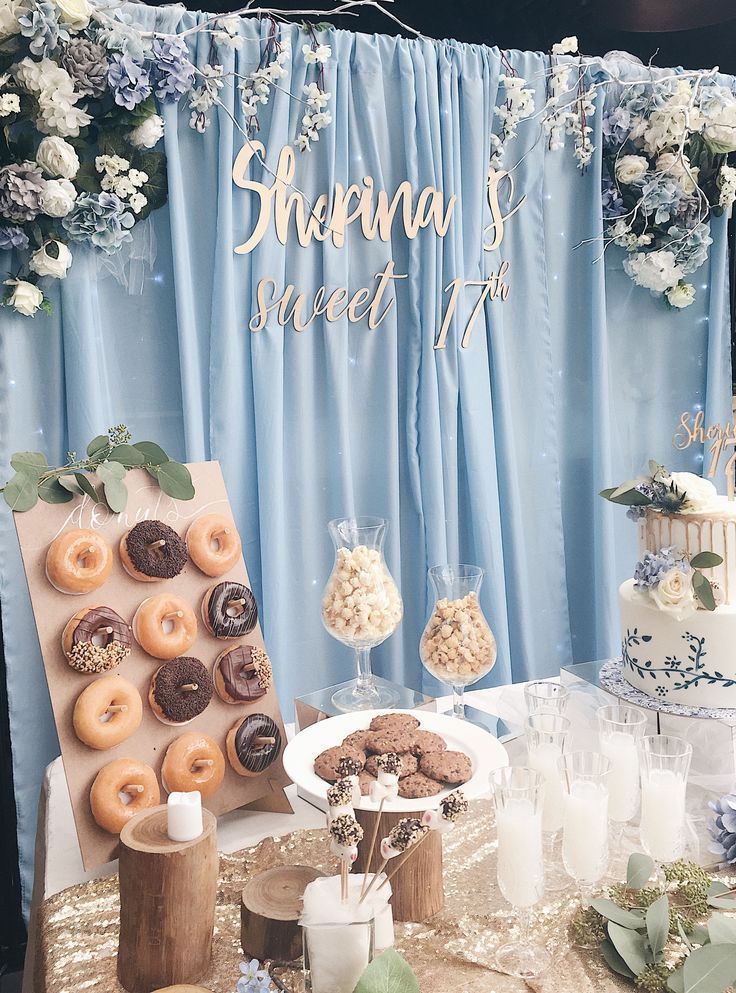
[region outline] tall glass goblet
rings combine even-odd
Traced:
[[[619,861],[622,854],[622,839],[625,826],[636,814],[639,808],[640,792],[640,776],[638,746],[646,729],[647,715],[637,708],[623,705],[606,705],[596,711],[599,732],[600,750],[611,761],[611,771],[609,779],[609,820],[611,824],[611,838],[612,860]]]
[[[640,837],[643,848],[657,864],[658,882],[662,885],[664,878],[661,865],[682,858],[685,846],[686,808],[686,787],[692,755],[692,745],[683,739],[666,735],[644,736],[640,743],[639,752],[641,767],[641,804]]]
[[[519,933],[518,939],[499,948],[495,954],[498,970],[524,979],[540,975],[550,964],[552,958],[543,945],[532,941],[530,937],[530,923],[531,907],[540,901],[544,893],[544,866],[542,836],[542,816],[545,786],[543,776],[533,769],[522,767],[508,767],[494,771],[490,779],[495,807],[498,841],[497,864],[497,881],[502,894],[518,913]]]
[[[583,907],[588,907],[593,886],[601,880],[605,874],[608,862],[608,788],[611,766],[610,760],[601,753],[589,751],[578,751],[565,754],[558,760],[561,773],[564,800],[562,857],[566,871],[577,882]]]
[[[542,824],[545,861],[545,887],[548,892],[559,892],[569,887],[569,878],[555,860],[555,843],[563,825],[563,794],[558,760],[564,751],[571,723],[569,719],[557,714],[540,711],[528,717],[525,727],[529,766],[539,772],[545,780],[545,792]]]
[[[540,711],[557,713],[564,715],[567,707],[569,696],[568,690],[560,684],[546,680],[528,682],[524,688],[524,697],[528,716]]]
[[[336,551],[334,566],[323,595],[322,618],[324,626],[331,635],[355,651],[358,678],[333,694],[332,701],[337,709],[348,712],[396,706],[399,698],[398,693],[376,683],[370,664],[370,650],[383,642],[397,629],[403,614],[403,604],[397,587],[390,574],[383,555],[383,546],[388,525],[386,519],[370,517],[331,520],[328,526]]]
[[[485,571],[478,566],[463,564],[444,564],[429,569],[429,577],[436,594],[435,606],[420,640],[420,658],[430,674],[451,687],[453,696],[453,716],[465,720],[464,691],[466,686],[476,682],[492,669],[496,660],[496,641],[480,608],[479,593]]]

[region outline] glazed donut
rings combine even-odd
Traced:
[[[161,666],[152,677],[148,697],[151,708],[156,717],[163,723],[171,725],[180,725],[188,723],[204,711],[211,701],[213,693],[212,680],[206,668],[198,659],[190,657],[178,657]]]
[[[90,791],[90,804],[93,817],[100,827],[112,834],[119,834],[126,822],[143,810],[158,805],[160,801],[160,791],[154,770],[143,762],[130,758],[122,758],[113,761],[103,767],[96,776]]]
[[[100,605],[81,609],[67,622],[62,635],[62,648],[69,664],[75,670],[85,673],[100,673],[115,668],[130,654],[132,634],[130,626],[111,608]]]
[[[95,680],[84,689],[77,699],[73,713],[73,726],[78,739],[93,749],[104,750],[114,747],[132,735],[139,727],[142,717],[142,702],[137,687],[119,675],[108,675]]]
[[[186,546],[190,557],[197,567],[207,576],[218,577],[232,569],[239,559],[241,552],[241,543],[239,535],[232,520],[223,515],[209,514],[201,517],[190,525],[186,534]]]
[[[197,635],[197,621],[193,610],[186,601],[178,597],[165,594],[160,594],[143,600],[134,616],[132,625],[135,638],[144,650],[153,657],[168,660],[183,654],[191,647]]]
[[[77,595],[91,592],[104,584],[111,573],[113,562],[112,549],[100,534],[88,529],[76,529],[64,533],[55,538],[48,549],[46,559],[46,575],[50,583],[62,593]]]
[[[239,645],[221,653],[215,663],[213,675],[215,689],[218,695],[224,702],[233,704],[254,702],[264,696],[272,684],[272,668],[270,660],[265,650],[253,645]]]
[[[182,735],[174,740],[167,750],[163,761],[161,777],[163,786],[167,793],[200,791],[203,799],[216,792],[223,780],[225,771],[225,761],[222,751],[214,739],[205,734],[192,732]]]
[[[243,584],[232,582],[223,582],[208,589],[203,598],[201,612],[205,626],[215,637],[225,640],[247,636],[255,627],[258,619],[257,605],[252,591]]]
[[[258,776],[276,760],[281,748],[281,735],[278,727],[272,718],[264,714],[255,714],[238,719],[228,733],[226,741],[228,757],[231,765],[235,772],[244,777]]]
[[[159,520],[146,520],[137,524],[122,536],[119,546],[119,552],[122,565],[130,576],[141,582],[154,582],[173,578],[180,574],[187,561],[187,548],[185,543],[174,530]]]

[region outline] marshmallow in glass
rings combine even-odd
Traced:
[[[322,610],[324,625],[336,638],[350,645],[378,645],[392,634],[400,622],[403,614],[402,601],[398,590],[378,550],[359,545],[354,548],[338,548],[336,565],[323,596]]]

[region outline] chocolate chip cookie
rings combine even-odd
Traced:
[[[415,755],[420,756],[432,752],[439,751],[443,751],[447,749],[446,743],[442,737],[436,733],[419,729],[415,733],[415,744],[412,750]]]
[[[370,731],[366,730],[358,730],[348,735],[342,742],[343,747],[355,749],[359,751],[365,751],[367,741],[370,735]]]
[[[332,783],[339,778],[337,768],[341,758],[347,756],[355,759],[363,766],[366,760],[366,753],[354,748],[347,748],[343,744],[326,749],[315,758],[314,765],[314,771],[321,778]]]
[[[405,753],[413,750],[417,733],[414,729],[402,730],[392,728],[378,731],[371,731],[366,746],[367,751],[373,754],[385,754],[389,752]]]
[[[421,772],[417,772],[399,780],[399,795],[404,798],[413,799],[425,798],[439,794],[442,789],[441,784],[435,780],[425,775]]]
[[[370,731],[399,730],[412,730],[418,728],[420,724],[419,720],[412,715],[404,712],[395,712],[389,711],[389,712],[378,715],[371,720],[370,727]]]
[[[431,752],[423,755],[420,761],[420,771],[436,781],[453,785],[459,785],[467,782],[472,776],[472,764],[467,754],[457,751],[446,750]]]
[[[417,772],[418,768],[418,759],[409,752],[400,754],[401,766],[399,772],[400,779]],[[377,777],[378,770],[376,765],[378,756],[371,755],[367,758],[364,769],[372,775]]]

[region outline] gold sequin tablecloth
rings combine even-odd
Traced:
[[[516,993],[530,988],[539,993],[603,993],[631,988],[610,973],[597,954],[569,948],[568,925],[577,906],[572,889],[558,899],[546,900],[535,915],[533,926],[554,957],[554,965],[544,977],[529,983],[493,972],[494,950],[514,933],[514,917],[495,885],[496,870],[495,835],[490,800],[473,803],[470,816],[445,838],[445,907],[441,914],[423,924],[396,924],[396,946],[415,969],[422,993],[436,993],[449,987],[464,993]],[[123,990],[115,978],[119,911],[118,882],[116,875],[71,887],[49,898],[41,907],[34,993],[117,993]],[[221,857],[212,969],[200,983],[215,993],[234,993],[243,956],[240,947],[240,894],[251,875],[278,864],[308,864],[332,871],[337,863],[329,857],[326,832],[298,831],[280,838],[268,838],[253,848]],[[299,993],[304,989],[298,974],[288,973],[282,977],[289,989]]]

